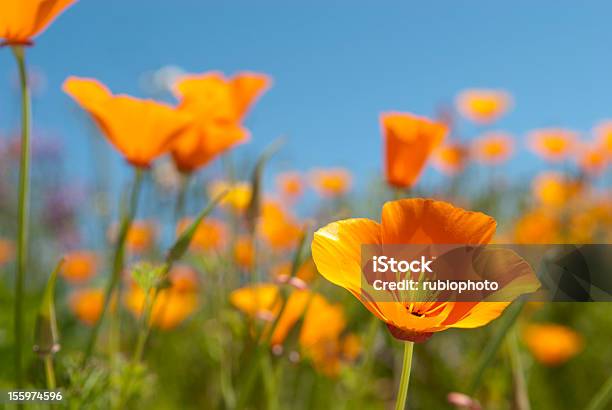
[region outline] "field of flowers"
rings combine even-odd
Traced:
[[[547,171],[514,181],[500,174],[497,167],[516,154],[519,139],[494,127],[498,119],[520,106],[506,90],[467,89],[456,96],[452,109],[424,116],[403,112],[372,112],[372,121],[380,123],[382,170],[369,181],[358,181],[347,168],[319,168],[314,157],[309,173],[288,169],[272,177],[268,171],[286,141],[282,136],[253,158],[236,157],[232,149],[253,139],[243,120],[262,103],[274,82],[268,74],[244,71],[229,75],[214,71],[176,76],[171,85],[175,104],[122,94],[97,79],[71,76],[61,86],[78,114],[66,121],[82,121],[94,147],[107,143],[130,165],[131,184],[115,188],[105,176],[108,158],[97,157],[98,174],[85,195],[70,191],[58,166],[67,153],[33,136],[30,93],[33,83],[27,61],[28,52],[50,24],[61,24],[61,12],[77,5],[74,0],[0,0],[0,53],[13,53],[20,84],[21,127],[0,143],[0,392],[43,390],[61,391],[63,400],[52,407],[76,409],[391,409],[612,409],[612,313],[610,303],[528,303],[520,296],[540,288],[536,272],[529,269],[518,287],[513,281],[503,288],[508,302],[375,301],[362,291],[360,253],[362,244],[490,244],[609,243],[612,239],[612,120],[600,122],[588,133],[559,128],[535,129],[525,137],[529,149],[547,164]],[[446,177],[441,185],[422,184],[422,173],[430,166]],[[49,404],[37,402],[13,403],[1,397],[7,408],[47,408]],[[473,123],[478,134],[467,136],[456,126],[458,117]]]

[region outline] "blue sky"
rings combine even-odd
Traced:
[[[288,135],[289,141],[275,167],[306,170],[313,166],[345,166],[355,172],[359,183],[379,170],[381,161],[378,116],[382,111],[397,110],[432,115],[440,102],[451,101],[459,90],[472,87],[504,88],[513,93],[517,106],[497,127],[521,137],[530,129],[554,125],[588,131],[595,122],[612,116],[612,4],[604,2],[539,1],[535,2],[447,1],[416,2],[400,1],[365,2],[333,1],[318,2],[248,1],[214,2],[188,0],[81,0],[57,20],[27,53],[31,64],[46,72],[47,88],[35,105],[36,126],[61,137],[67,150],[64,169],[77,180],[89,174],[91,154],[86,142],[86,132],[71,101],[60,90],[61,83],[68,75],[95,76],[115,91],[143,95],[138,83],[142,73],[171,63],[192,72],[219,70],[231,73],[241,70],[261,71],[274,77],[274,86],[249,115],[247,125],[253,132],[253,142],[240,150],[255,154],[279,135]],[[0,79],[7,85],[0,88],[0,131],[8,132],[16,126],[19,116],[13,89],[9,85],[15,69],[9,50],[0,51]],[[537,162],[530,154],[524,152],[507,166],[510,171],[537,168]],[[478,130],[462,122],[462,133],[469,137]]]

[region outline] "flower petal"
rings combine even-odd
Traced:
[[[416,199],[406,199],[384,203],[382,214],[382,238],[384,244],[487,244],[495,233],[496,221],[491,217],[482,213],[466,211],[460,208],[455,207],[447,202],[418,198]]]
[[[365,244],[381,244],[381,226],[377,222],[367,219],[349,219],[329,224],[315,232],[312,247],[312,255],[318,270],[326,279],[335,284],[343,287],[357,295],[361,294],[361,279],[362,275],[361,260],[361,247]]]

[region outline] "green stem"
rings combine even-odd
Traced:
[[[399,388],[396,401],[395,410],[404,410],[406,402],[408,391],[410,376],[414,342],[404,342],[404,349],[402,371],[400,381]]]
[[[53,358],[51,354],[47,354],[44,358],[44,364],[46,376],[47,389],[52,390],[56,390],[56,379],[53,364]]]
[[[588,410],[601,410],[605,408],[607,404],[611,401],[612,397],[612,374],[592,399],[588,406],[585,408]]]
[[[141,361],[148,336],[150,332],[151,318],[154,306],[160,291],[159,287],[156,286],[151,296],[151,289],[146,289],[145,299],[143,305],[143,310],[140,316],[139,327],[135,349],[128,367],[127,372],[120,391],[118,406],[115,408],[122,409],[129,397],[129,392],[131,385],[134,371],[136,367]],[[172,267],[172,263],[167,263],[161,276],[165,278]]]
[[[526,380],[523,366],[520,354],[518,339],[515,327],[509,333],[507,338],[511,361],[515,390],[516,406],[517,410],[529,410],[530,406]]]
[[[181,180],[179,190],[175,207],[175,223],[178,223],[181,218],[184,214],[185,210],[186,200],[189,184],[191,178],[191,174],[181,173]]]
[[[112,273],[105,290],[103,307],[99,318],[94,326],[86,348],[82,366],[84,366],[93,352],[104,316],[109,307],[110,302],[115,289],[118,286],[124,264],[125,246],[126,238],[137,210],[138,200],[142,184],[143,172],[140,168],[135,169],[134,181],[131,192],[128,207],[122,218],[118,237],[113,256]]]
[[[23,306],[25,275],[27,267],[28,222],[29,208],[30,162],[31,106],[24,49],[20,46],[14,46],[13,52],[17,62],[19,72],[22,106],[22,128],[20,160],[19,181],[18,214],[17,255],[17,265],[15,285],[14,329],[15,335],[15,375],[16,387],[19,389],[24,387],[23,358],[22,347],[24,343],[23,328],[24,330]]]
[[[520,299],[509,307],[506,312],[502,317],[495,332],[485,347],[481,356],[476,366],[476,370],[468,387],[468,393],[471,397],[475,394],[480,386],[484,373],[490,365],[501,345],[506,335],[510,330],[518,318],[526,301],[525,299]]]
[[[146,341],[149,331],[149,325],[152,308],[156,299],[158,291],[156,289],[152,298],[150,294],[150,290],[147,290],[144,303],[143,311],[140,318],[140,324],[135,349],[130,362],[128,366],[126,375],[120,390],[119,400],[115,408],[122,409],[129,398],[129,389],[130,391],[134,370],[141,359],[143,354]]]

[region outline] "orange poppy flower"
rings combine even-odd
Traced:
[[[98,262],[98,256],[95,252],[82,250],[80,251],[72,251],[64,256],[64,261],[62,265],[60,273],[68,282],[75,283],[81,283],[86,281],[91,278],[96,274]]]
[[[348,290],[374,315],[385,322],[392,335],[399,339],[419,342],[428,339],[433,333],[452,328],[472,328],[485,325],[499,316],[511,302],[454,302],[435,301],[435,297],[430,301],[377,301],[361,286],[362,278],[361,246],[365,244],[384,246],[388,244],[460,244],[483,245],[488,244],[496,231],[496,221],[483,213],[469,212],[445,202],[426,199],[404,199],[385,203],[382,210],[382,223],[363,218],[348,219],[329,224],[315,233],[312,245],[312,255],[318,270],[327,280]],[[521,272],[520,280],[513,280],[501,289],[510,301],[524,292],[535,291],[540,284],[530,268]]]
[[[212,218],[207,218],[202,220],[195,232],[190,247],[197,251],[219,251],[224,248],[227,242],[228,233],[226,225],[220,220]],[[176,232],[178,236],[193,223],[193,218],[184,218],[178,222]]]
[[[604,173],[609,162],[609,158],[606,151],[598,144],[594,144],[582,144],[577,153],[577,162],[582,171],[588,175],[595,177]]]
[[[438,170],[448,175],[455,175],[461,172],[465,166],[469,156],[469,150],[463,145],[459,143],[450,143],[441,146],[433,152],[432,163]]]
[[[577,133],[568,130],[556,128],[535,130],[528,135],[529,146],[532,151],[547,161],[556,162],[560,161],[568,157],[572,152],[575,146],[577,137]]]
[[[96,323],[100,316],[103,308],[104,298],[104,293],[102,289],[78,289],[72,293],[69,299],[69,304],[72,311],[80,321],[87,325],[92,326]]]
[[[505,114],[511,107],[512,103],[512,99],[508,92],[496,90],[480,90],[475,89],[463,91],[459,94],[456,101],[457,109],[463,116],[476,123],[481,124],[489,124],[495,121]]]
[[[255,260],[255,252],[252,241],[248,236],[238,237],[234,244],[233,253],[235,263],[241,268],[247,270],[253,267]]]
[[[314,265],[314,261],[310,258],[309,258],[300,266],[294,276],[308,283],[313,281],[317,273],[316,266]],[[288,278],[291,273],[292,262],[287,262],[275,266],[272,270],[272,276],[276,278]]]
[[[567,242],[576,243],[596,243],[598,239],[596,239],[598,231],[603,225],[602,221],[598,220],[596,213],[591,209],[585,209],[583,210],[575,211],[571,213],[566,234],[567,236]]]
[[[302,225],[279,204],[270,200],[266,200],[263,204],[261,212],[260,220],[258,224],[258,229],[261,235],[272,248],[281,250],[290,248],[296,245],[302,234]]]
[[[498,165],[508,160],[514,151],[514,140],[510,135],[498,132],[491,132],[483,135],[472,142],[472,154],[476,160],[484,164],[491,165]]]
[[[612,159],[612,121],[604,121],[594,128],[593,132],[596,136],[596,139],[599,146],[604,152],[607,155],[608,159]]]
[[[225,78],[222,73],[210,72],[205,74],[184,76],[175,85],[175,93],[181,101],[179,108],[183,111],[189,113],[196,119],[195,123],[176,140],[172,152],[173,158],[179,170],[189,173],[206,164],[219,155],[238,144],[246,142],[249,138],[249,132],[241,126],[241,122],[250,107],[256,100],[269,86],[271,81],[267,76],[256,73],[240,73],[230,79]]]
[[[281,195],[284,199],[293,200],[301,196],[304,190],[302,177],[299,173],[295,172],[287,172],[277,175],[276,182],[277,188]]]
[[[543,205],[555,207],[561,207],[566,205],[568,201],[578,193],[582,187],[578,182],[570,180],[569,178],[561,173],[552,171],[548,171],[542,173],[535,178],[532,185],[533,194],[539,201]]]
[[[298,341],[304,356],[311,360],[316,370],[330,377],[339,375],[342,359],[354,360],[360,351],[360,343],[358,338],[354,335],[341,336],[346,326],[346,320],[343,308],[340,304],[332,304],[322,297],[317,295],[311,301],[306,310]]]
[[[167,152],[177,137],[192,121],[191,117],[166,104],[150,100],[144,100],[125,95],[114,95],[102,84],[96,80],[74,77],[70,77],[64,82],[63,90],[73,98],[83,109],[89,113],[102,132],[112,145],[121,153],[130,164],[136,167],[148,168],[153,160]]]
[[[381,122],[384,144],[385,177],[389,185],[399,188],[411,187],[417,182],[426,163],[435,148],[439,146],[447,134],[448,130],[445,124],[436,122],[407,113],[386,113],[381,115]]]
[[[132,222],[126,238],[126,246],[129,251],[138,254],[148,251],[154,244],[157,233],[157,227],[154,222],[147,220],[137,220]],[[108,235],[111,241],[115,242],[118,230],[118,225],[116,224],[111,227]]]
[[[0,267],[12,260],[14,256],[14,251],[15,251],[13,242],[9,240],[0,238]]]
[[[239,182],[231,183],[224,181],[215,181],[210,184],[208,190],[209,196],[213,198],[218,197],[221,193],[226,192],[226,194],[220,202],[220,205],[224,208],[236,213],[240,213],[245,211],[250,203],[252,194],[252,189],[250,184],[246,182]]]
[[[302,327],[299,331],[298,341],[304,355],[312,360],[316,369],[329,376],[336,376],[340,368],[341,359],[354,360],[361,350],[359,338],[351,334],[341,337],[346,325],[346,318],[341,305],[329,303],[322,295],[305,290],[295,290],[289,296],[281,316],[278,320],[273,333],[270,337],[271,327],[281,310],[281,303],[278,286],[271,284],[258,284],[234,290],[230,296],[230,302],[237,308],[246,314],[266,321],[262,337],[269,336],[272,346],[278,346],[282,344],[299,320],[303,317]]]
[[[350,190],[352,183],[352,176],[348,171],[342,168],[330,168],[326,169],[318,169],[311,171],[309,178],[313,188],[321,197],[336,197],[344,195]]]
[[[535,209],[525,214],[519,219],[514,228],[514,238],[517,243],[522,244],[549,244],[558,243],[560,236],[560,223],[557,217],[546,211],[541,209]]]
[[[278,285],[262,283],[234,290],[230,295],[230,302],[241,311],[248,315],[268,322],[265,327],[262,337],[270,337],[270,341],[273,346],[282,344],[285,339],[293,327],[304,313],[304,311],[312,296],[311,292],[304,290],[297,290],[292,292],[287,300],[283,314],[278,321],[276,328],[271,336],[268,334],[272,331],[271,326],[281,310],[281,303]]]
[[[4,40],[3,45],[31,45],[33,39],[45,30],[53,20],[77,0],[0,0],[0,7],[0,39]]]
[[[197,292],[198,288],[197,277],[193,269],[180,265],[173,268],[169,274],[170,283],[170,287],[159,292],[151,311],[151,325],[163,330],[169,330],[175,328],[193,314],[197,308],[198,302]],[[125,303],[127,308],[137,317],[141,317],[146,301],[146,296],[144,291],[133,282],[125,297]]]
[[[548,366],[554,366],[561,365],[581,351],[583,346],[583,341],[581,336],[570,328],[561,325],[545,323],[547,324],[532,324],[526,327],[523,333],[523,339],[529,349],[537,361]]]
[[[199,288],[198,276],[196,271],[190,266],[180,264],[173,266],[169,274],[169,278],[171,285],[171,289],[179,293],[184,293],[197,292]]]

